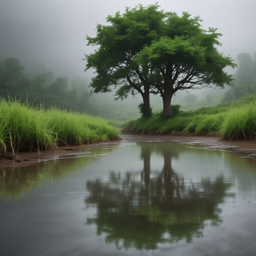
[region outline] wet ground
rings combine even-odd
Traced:
[[[243,155],[243,157],[256,158],[256,141],[248,141],[244,140],[236,141],[230,141],[224,140],[219,137],[207,136],[183,136],[161,135],[145,135],[126,133],[122,133],[121,136],[122,139],[129,140],[135,142],[141,142],[160,141],[162,142],[175,141],[179,142],[183,144],[198,144],[208,148],[214,148],[238,153]],[[0,157],[0,170],[2,169],[6,170],[10,168],[24,167],[41,162],[65,157],[71,155],[78,155],[86,149],[101,146],[118,145],[122,142],[118,141],[111,141],[107,142],[74,146],[61,147],[54,149],[46,151],[39,152],[17,152],[14,157]]]

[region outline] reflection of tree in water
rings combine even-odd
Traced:
[[[217,177],[215,180],[203,179],[198,183],[187,181],[173,170],[171,161],[173,157],[178,157],[178,151],[175,151],[166,144],[141,144],[141,157],[144,161],[144,167],[142,171],[137,173],[129,172],[124,175],[117,173],[111,173],[108,182],[104,182],[100,180],[92,181],[87,182],[87,188],[91,195],[86,199],[86,204],[97,204],[97,217],[87,219],[87,224],[97,224],[97,235],[107,233],[106,242],[109,243],[114,242],[118,248],[124,247],[125,248],[134,247],[138,249],[156,249],[158,243],[168,242],[172,243],[184,239],[188,242],[192,241],[193,237],[201,237],[203,229],[207,221],[212,225],[217,225],[221,222],[218,204],[222,202],[224,197],[229,195],[225,191],[232,185],[225,182],[222,176]],[[162,170],[153,172],[150,167],[150,158],[153,151],[164,156],[164,166]]]

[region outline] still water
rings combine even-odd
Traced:
[[[0,256],[13,255],[43,256],[64,255],[71,256],[93,255],[187,255],[191,256],[210,255],[222,255],[243,256],[256,255],[256,160],[242,158],[237,154],[219,150],[207,149],[199,145],[186,145],[175,142],[160,142],[156,141],[134,142],[128,138],[113,146],[88,148],[84,153],[77,156],[70,154],[61,159],[41,163],[33,166],[5,171],[0,171]]]

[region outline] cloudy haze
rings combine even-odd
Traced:
[[[156,1],[138,1],[132,0],[128,1],[112,0],[105,1],[100,0],[0,0],[0,61],[7,57],[15,57],[19,59],[23,65],[34,65],[34,63],[42,63],[49,69],[62,76],[73,76],[77,75],[85,77],[90,76],[92,72],[85,74],[84,71],[85,61],[82,61],[84,54],[89,54],[94,48],[86,46],[86,35],[94,36],[96,25],[104,23],[107,16],[119,11],[123,13],[126,7],[134,7],[140,3],[146,6],[150,4],[155,4]],[[171,0],[165,1],[159,0],[158,3],[165,12],[170,11],[174,11],[180,14],[184,11],[188,12],[193,16],[200,16],[203,21],[202,25],[205,28],[211,27],[218,28],[218,32],[223,34],[220,40],[223,44],[219,51],[234,58],[241,52],[247,52],[251,54],[256,50],[255,38],[256,39],[255,31],[256,17],[255,12],[256,0],[192,0]]]

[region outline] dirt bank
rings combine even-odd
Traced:
[[[103,146],[101,147],[112,145],[117,145],[121,142],[117,140],[118,141],[104,142],[92,144],[87,144],[75,146],[70,146],[60,147],[55,149],[51,149],[46,151],[36,152],[17,152],[14,157],[10,156],[9,157],[7,153],[7,158],[3,157],[4,156],[0,157],[0,170],[7,169],[11,168],[24,167],[38,163],[43,161],[47,161],[62,158],[66,156],[69,157],[73,155],[79,154],[79,152],[82,152],[89,148]]]
[[[89,148],[96,147],[100,147],[118,145],[122,143],[131,142],[158,142],[175,141],[179,142],[183,144],[199,144],[205,147],[235,152],[241,154],[242,157],[256,158],[256,141],[229,141],[223,140],[219,137],[197,136],[183,136],[161,135],[143,135],[137,134],[121,133],[122,141],[116,141],[76,146],[61,147],[57,149],[40,152],[22,152],[18,153],[12,158],[7,159],[2,157],[0,159],[0,169],[5,169],[28,166],[39,162],[62,158],[66,156],[74,155],[85,150]]]

